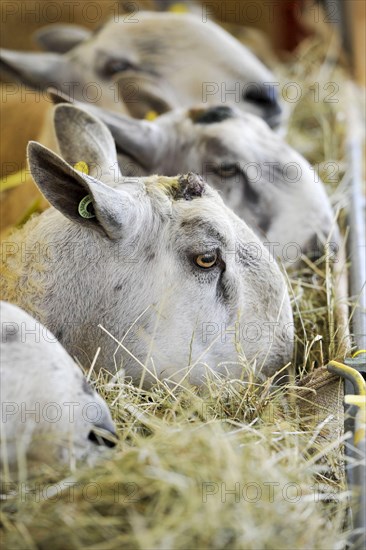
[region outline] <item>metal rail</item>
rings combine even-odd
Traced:
[[[327,367],[329,371],[345,379],[345,397],[346,411],[345,432],[352,432],[352,442],[346,444],[346,454],[348,458],[346,466],[347,481],[352,491],[351,504],[352,533],[349,540],[349,547],[353,550],[364,550],[366,542],[366,469],[365,464],[366,454],[366,351],[347,361],[347,365],[332,360]]]

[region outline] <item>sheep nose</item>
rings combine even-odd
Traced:
[[[267,84],[268,85],[254,84],[248,86],[244,92],[243,97],[244,101],[252,104],[260,109],[262,113],[262,116],[267,123],[272,129],[279,125],[282,112],[282,109],[279,103],[277,91],[273,85]]]
[[[93,426],[88,435],[88,439],[97,445],[104,446],[112,448],[116,446],[118,442],[118,437],[115,431],[114,425],[109,422],[101,423],[103,422],[93,425]]]
[[[311,239],[307,242],[303,248],[303,254],[309,258],[313,262],[314,262],[322,258],[326,253],[329,260],[333,260],[336,258],[338,250],[337,242],[333,242],[331,241],[327,243],[327,248],[325,244],[326,238],[321,239],[317,234],[314,234]]]

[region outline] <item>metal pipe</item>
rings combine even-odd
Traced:
[[[357,304],[354,311],[352,324],[355,339],[358,349],[366,349],[366,290],[365,286],[366,274],[366,233],[365,216],[364,197],[362,191],[362,175],[363,171],[362,160],[362,134],[358,127],[360,123],[359,120],[355,120],[355,113],[351,113],[350,119],[350,130],[347,142],[347,148],[349,165],[351,180],[349,214],[350,236],[350,254],[351,264],[350,273],[351,293],[354,298],[357,298]],[[356,124],[352,124],[352,119]]]

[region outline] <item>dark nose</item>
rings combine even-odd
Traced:
[[[302,252],[306,256],[313,262],[317,261],[326,256],[330,260],[335,260],[337,256],[338,249],[338,245],[336,241],[328,241],[326,244],[326,237],[320,238],[315,234],[306,244]]]
[[[270,84],[266,85],[254,83],[247,86],[243,94],[244,101],[252,104],[260,109],[262,113],[262,117],[272,129],[278,126],[281,118],[282,110],[278,100],[278,94],[276,88]]]
[[[94,425],[88,435],[88,439],[97,445],[104,446],[112,448],[116,446],[118,441],[118,437],[113,427],[106,424],[100,423],[101,424]]]

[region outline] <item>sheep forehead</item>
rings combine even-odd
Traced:
[[[176,251],[187,251],[198,254],[203,253],[208,250],[216,249],[218,248],[223,251],[233,247],[234,241],[231,228],[227,220],[222,220],[205,215],[200,208],[196,208],[191,211],[184,211],[183,207],[176,215],[174,220],[169,227],[169,238],[170,246]]]
[[[173,215],[174,219],[174,238],[188,243],[191,248],[196,243],[215,243],[223,249],[230,250],[234,248],[239,243],[252,242],[257,240],[250,228],[230,210],[225,206],[221,199],[217,197],[218,200],[211,200],[207,197],[202,197],[190,203],[183,201],[175,202]]]
[[[150,45],[154,49],[160,46],[165,48],[163,54],[167,55],[172,54],[171,50],[176,51],[176,40],[172,42],[172,37],[179,38],[187,37],[187,27],[202,22],[195,18],[190,22],[185,16],[179,17],[179,25],[172,26],[171,14],[154,13],[146,12],[139,12],[136,16],[138,19],[138,24],[132,24],[123,17],[118,19],[114,18],[110,19],[107,23],[84,44],[92,46],[97,46],[110,49],[111,53],[119,53],[115,48],[119,46],[132,45],[143,53],[146,49],[146,45]],[[188,33],[193,36],[195,33]]]
[[[230,211],[224,204],[218,193],[205,183],[199,175],[189,173],[189,174],[173,178],[169,177],[153,176],[144,179],[146,192],[160,212],[165,205],[169,204],[168,210],[164,209],[171,225],[175,227],[179,234],[182,226],[186,228],[185,234],[190,237],[212,239],[214,235],[216,240],[227,243],[235,238],[235,223],[239,222],[242,232],[249,228]],[[192,184],[193,189],[189,188]],[[189,186],[188,192],[185,191]]]
[[[137,192],[140,196],[148,199],[153,207],[153,211],[163,216],[170,226],[173,238],[179,237],[183,226],[185,229],[182,236],[183,240],[191,243],[193,239],[206,242],[214,240],[226,247],[232,247],[235,242],[240,241],[244,242],[256,239],[248,226],[226,207],[218,193],[213,189],[197,174],[188,173],[188,174],[174,177],[156,176],[135,179]],[[132,181],[127,178],[120,188],[126,187],[126,181]]]
[[[265,161],[276,162],[285,164],[295,157],[298,161],[298,155],[278,136],[267,127],[265,123],[257,117],[253,116],[252,118],[242,117],[228,119],[219,123],[207,126],[201,131],[200,140],[205,144],[207,152],[212,156],[220,159],[229,157],[234,161],[243,159],[248,161]]]
[[[264,121],[255,116],[251,117],[241,116],[237,114],[234,117],[228,118],[216,124],[207,125],[201,129],[206,137],[221,137],[223,141],[230,143],[231,148],[238,141],[250,143],[266,144],[267,147],[278,143],[278,136],[271,131]]]
[[[123,177],[117,182],[114,181],[113,187],[117,190],[123,192],[127,191],[133,197],[137,198],[148,197],[152,202],[167,199],[172,203],[180,200],[184,200],[189,202],[199,197],[206,196],[212,199],[213,198],[219,199],[216,192],[206,183],[200,175],[191,172],[179,175],[174,177],[155,175],[144,177]]]
[[[216,65],[217,61],[212,55],[212,50],[222,57],[224,49],[226,64],[232,64],[232,56],[241,62],[244,52],[246,69],[250,68],[260,74],[264,79],[270,76],[270,72],[257,60],[253,54],[217,25],[209,21],[203,22],[202,19],[192,14],[183,14],[140,12],[136,16],[139,24],[132,24],[123,17],[118,19],[113,18],[87,41],[73,50],[88,48],[97,49],[98,47],[114,55],[118,54],[121,48],[128,58],[132,55],[137,55],[141,62],[157,61],[159,65],[164,64],[169,60],[176,65],[178,59],[187,57],[187,38],[190,45],[188,56],[195,48],[200,47],[201,56],[206,54],[206,62]],[[196,58],[193,53],[192,59]]]
[[[290,154],[294,151],[275,133],[269,127],[260,117],[245,112],[232,105],[207,107],[199,105],[188,110],[177,110],[163,115],[157,119],[157,124],[161,126],[165,132],[169,132],[170,127],[175,127],[174,131],[186,142],[191,142],[193,146],[203,143],[210,143],[211,139],[217,146],[216,154],[230,154],[241,158],[247,150],[249,156],[254,152],[275,156],[278,161],[282,153]],[[222,147],[218,146],[221,142]]]
[[[142,11],[135,16],[138,20],[138,24],[131,24],[132,21],[123,17],[117,19],[113,17],[93,35],[94,39],[115,41],[122,40],[127,36],[134,38],[139,38],[150,34],[160,38],[165,41],[170,40],[171,36],[183,36],[187,41],[187,35],[191,38],[200,40],[202,35],[207,35],[211,37],[212,33],[219,34],[220,30],[218,26],[208,21],[204,22],[198,17],[192,14],[181,14],[179,15],[167,12],[154,12]],[[193,26],[200,30],[198,37],[192,30]]]
[[[163,196],[169,199],[173,203],[182,199],[189,202],[206,195],[210,197],[216,196],[215,192],[209,187],[202,177],[197,174],[191,172],[186,174],[175,176],[177,177],[154,176],[143,178],[144,183],[147,194],[154,196]]]
[[[243,123],[237,109],[232,107],[217,106],[210,108],[199,106],[187,109],[177,109],[161,116],[157,119],[156,123],[166,135],[172,135],[177,136],[178,140],[179,148],[183,145],[192,149],[196,152],[200,150],[201,145],[209,144],[211,140],[217,144],[217,150],[213,153],[221,155],[230,154],[233,156],[242,156],[242,148],[245,144],[252,148],[255,143],[258,133],[255,126]],[[254,117],[256,123],[257,117]]]

